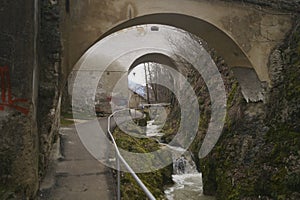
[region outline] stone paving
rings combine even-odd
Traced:
[[[53,154],[54,160],[50,167],[47,174],[40,187],[40,190],[38,198],[40,200],[91,200],[114,200],[116,196],[115,184],[112,171],[97,160],[87,151],[81,142],[76,132],[74,124],[71,126],[61,128],[60,132],[61,136],[60,146],[61,156],[57,152]],[[107,119],[104,118],[99,120],[104,129],[107,123]],[[82,125],[89,127],[91,122],[86,122]]]

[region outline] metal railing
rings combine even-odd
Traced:
[[[137,183],[146,195],[150,200],[154,200],[156,199],[153,195],[143,183],[136,174],[133,170],[125,160],[120,153],[120,152],[113,136],[110,130],[111,123],[111,119],[116,113],[128,110],[128,111],[131,109],[124,109],[113,112],[108,118],[108,133],[112,141],[115,148],[116,154],[117,175],[117,199],[119,200],[121,199],[121,195],[120,186],[121,186],[120,179],[120,161],[121,161]]]

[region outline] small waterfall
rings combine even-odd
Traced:
[[[175,159],[177,160],[173,160],[173,165],[174,173],[177,174],[185,174],[187,169],[187,161],[185,157],[181,156],[182,157]]]
[[[192,158],[192,154],[181,147],[177,147],[165,145],[172,150],[173,154],[172,153],[173,159],[173,167],[174,171],[172,177],[175,184],[164,191],[168,200],[186,199],[193,200],[214,200],[214,197],[206,196],[203,195],[203,191],[202,174],[198,172],[195,164]]]
[[[173,159],[173,173],[172,178],[175,184],[167,189],[165,192],[167,199],[172,200],[183,199],[189,197],[189,199],[200,199],[203,190],[202,185],[202,174],[197,171],[196,166],[192,158],[192,154],[184,149],[167,145],[172,150],[173,154],[172,153]]]
[[[160,143],[170,149],[172,153],[173,165],[173,173],[172,178],[174,182],[173,186],[167,188],[165,191],[166,198],[169,200],[177,200],[181,199],[198,200],[215,200],[215,197],[205,196],[203,194],[202,173],[198,172],[195,164],[192,158],[192,154],[184,149],[180,147],[171,146],[167,144]],[[164,134],[160,132],[162,125],[155,123],[155,119],[147,122],[147,126],[146,133],[147,136],[157,138],[157,141]]]
[[[174,147],[167,145],[168,147],[172,149],[173,164],[174,174],[193,174],[198,173],[196,166],[192,158],[192,154],[184,149],[179,147]]]

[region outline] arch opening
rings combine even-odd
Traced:
[[[175,64],[176,62],[168,56],[164,54],[158,53],[149,53],[151,54],[146,54],[138,58],[133,62],[129,68],[128,73],[128,86],[131,93],[134,98],[135,103],[129,102],[130,107],[135,107],[138,105],[137,101],[145,103],[161,103],[168,104],[172,101],[174,97],[172,92],[167,88],[162,85],[156,83],[158,79],[164,79],[165,82],[169,80],[169,84],[175,85],[174,81],[165,66],[170,67],[178,71],[178,66]]]
[[[217,98],[222,96],[220,102],[222,107],[226,106],[225,94],[225,90],[222,86],[214,88],[216,83],[218,86],[218,81],[222,82],[220,74],[207,51],[198,43],[195,51],[180,52],[180,49],[173,49],[170,45],[169,37],[164,37],[174,32],[178,37],[173,38],[175,42],[190,35],[182,31],[173,27],[158,25],[159,29],[164,30],[166,34],[162,37],[158,37],[157,29],[152,31],[153,25],[149,24],[144,27],[132,27],[125,31],[116,32],[100,41],[90,48],[77,64],[75,68],[79,73],[76,78],[75,88],[78,92],[73,100],[74,105],[79,101],[86,100],[93,101],[98,89],[104,89],[98,87],[102,77],[106,76],[111,76],[115,73],[119,73],[119,79],[113,80],[108,78],[112,83],[112,88],[115,88],[114,84],[118,84],[128,89],[122,79],[127,76],[129,70],[142,63],[149,62],[154,62],[167,65],[171,65],[175,68],[179,68],[171,58],[175,55],[181,56],[193,66],[199,66],[198,70],[200,74],[206,73],[205,79],[205,83],[210,84],[210,91],[213,98]],[[184,148],[188,147],[194,138],[198,128],[199,118],[199,107],[196,95],[192,88],[182,75],[178,79],[182,86],[179,90],[179,103],[183,108],[184,113],[181,117],[180,124],[185,124],[184,126],[193,129],[188,131],[188,135],[182,132],[171,141],[172,142]],[[148,166],[136,166],[138,171],[148,172]],[[81,104],[89,111],[94,111],[94,105],[88,103],[88,105]],[[130,41],[138,40],[135,45],[124,41],[124,36]],[[211,81],[213,77],[216,81],[213,87]],[[217,127],[222,129],[223,124],[210,127]],[[161,163],[162,166],[155,166],[158,168],[164,167],[165,163]],[[208,153],[212,147],[206,146]],[[189,97],[186,101],[182,101],[185,97]],[[223,111],[217,116],[223,116]],[[223,92],[217,92],[219,88]],[[107,92],[115,92],[108,89]],[[187,112],[192,108],[193,112]],[[116,48],[121,45],[121,49]],[[217,101],[212,101],[213,105]],[[183,94],[181,91],[188,92]],[[220,106],[212,106],[216,108]],[[196,52],[200,54],[193,54]],[[222,122],[222,120],[215,120]],[[188,139],[181,139],[185,137]],[[206,143],[210,145],[213,143]],[[90,90],[89,94],[86,93]],[[193,43],[187,43],[190,45]],[[126,91],[122,89],[120,91]],[[146,167],[145,169],[140,167]]]
[[[170,13],[160,13],[156,14],[152,14],[136,17],[128,20],[111,29],[101,36],[98,40],[99,41],[112,34],[117,33],[127,28],[136,26],[138,28],[148,24],[155,24],[166,25],[181,29],[190,33],[204,40],[210,49],[214,49],[220,57],[221,56],[225,60],[226,64],[232,68],[234,73],[238,80],[243,91],[243,96],[247,102],[251,102],[264,101],[264,83],[261,82],[258,74],[245,53],[235,41],[227,34],[225,32],[214,25],[204,20],[187,15]],[[252,87],[248,85],[254,83]],[[152,31],[160,31],[156,30],[152,29]]]
[[[120,24],[103,34],[97,41],[102,39],[111,34],[133,26],[139,26],[149,24],[157,24],[175,27],[176,28],[181,29],[194,35],[204,40],[210,46],[208,47],[216,50],[220,56],[224,58],[227,64],[232,67],[240,67],[253,68],[253,66],[249,60],[247,56],[240,46],[226,33],[214,25],[204,20],[195,17],[182,14],[168,13],[159,13],[157,14],[152,14],[136,17]]]

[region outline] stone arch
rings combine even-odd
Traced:
[[[140,65],[144,63],[149,63],[149,62],[153,63],[160,64],[160,68],[161,67],[167,66],[172,68],[177,71],[179,67],[176,65],[176,61],[173,60],[169,55],[162,53],[146,53],[146,54],[136,57],[128,69],[128,75],[130,74],[132,70],[133,70]],[[128,86],[132,97],[129,97],[129,104],[130,106],[135,105],[137,104],[136,100],[142,101],[147,103],[147,94],[145,90],[142,85],[134,83],[128,79]],[[163,102],[165,103],[170,101],[172,92],[170,92],[170,90],[165,88],[158,85],[156,88],[160,88],[160,91],[164,91],[163,94],[159,94],[154,90],[150,90],[148,94],[149,94],[150,100],[152,102]],[[139,86],[139,93],[133,89],[137,89],[135,88],[130,85],[131,84],[136,87]],[[164,96],[164,94],[168,94],[170,96]],[[159,77],[162,77],[160,73]]]
[[[129,71],[131,71],[133,68],[142,63],[149,62],[153,62],[158,63],[160,64],[169,66],[175,69],[177,69],[177,67],[174,61],[168,56],[164,54],[160,53],[150,53],[143,55],[136,59],[135,60],[131,65],[128,70]]]
[[[290,15],[271,12],[267,9],[257,9],[254,5],[237,2],[213,1],[181,0],[155,0],[151,1],[139,0],[117,1],[104,0],[102,1],[75,1],[70,8],[72,15],[67,15],[62,24],[64,39],[64,46],[67,52],[64,61],[67,67],[66,72],[70,72],[74,65],[84,52],[87,49],[96,41],[113,32],[120,30],[124,27],[134,25],[149,23],[157,23],[164,24],[184,29],[208,41],[211,47],[215,48],[231,67],[253,68],[258,77],[259,81],[270,83],[268,68],[269,56],[276,45],[283,41],[286,35],[292,26],[292,18]]]
[[[181,29],[193,34],[202,39],[208,44],[209,48],[213,48],[217,51],[218,55],[222,56],[227,64],[232,68],[239,68],[238,73],[236,73],[236,76],[247,76],[247,72],[251,71],[251,76],[248,77],[246,82],[244,77],[238,77],[238,79],[242,88],[244,96],[247,101],[256,101],[263,100],[262,87],[261,88],[260,78],[254,65],[253,66],[247,55],[234,39],[230,37],[227,33],[217,27],[213,24],[204,20],[191,16],[181,14],[171,13],[160,13],[156,14],[151,14],[133,18],[126,21],[114,27],[102,35],[91,47],[99,41],[107,36],[111,34],[116,33],[130,27],[143,25],[150,24],[157,24],[170,26]],[[248,85],[254,83],[255,87],[248,87]],[[152,55],[152,59],[156,56]],[[157,29],[152,31],[158,31]],[[241,71],[245,71],[241,73]]]
[[[215,49],[219,55],[223,57],[228,65],[232,67],[242,67],[253,68],[253,66],[248,58],[246,54],[238,44],[226,33],[211,23],[201,19],[191,16],[181,14],[169,13],[161,13],[157,14],[144,15],[140,17],[136,17],[118,25],[102,35],[95,43],[109,35],[116,32],[129,27],[148,24],[158,24],[172,26],[177,28],[182,29],[195,35],[204,40],[208,43],[209,47]]]
[[[232,69],[238,68],[233,72],[239,72],[236,75],[242,88],[244,97],[248,101],[258,101],[263,100],[263,90],[261,84],[260,75],[256,72],[258,71],[255,66],[251,62],[247,55],[243,50],[232,37],[222,30],[217,27],[213,24],[207,21],[191,16],[181,14],[171,13],[159,13],[155,14],[151,14],[133,18],[126,21],[114,27],[102,35],[92,46],[102,39],[109,35],[130,27],[143,25],[150,24],[157,24],[170,26],[181,29],[193,34],[207,42],[208,46],[213,49],[217,51],[218,55],[220,55]],[[249,87],[250,83],[254,83],[255,87]],[[251,73],[248,77],[249,71]]]

